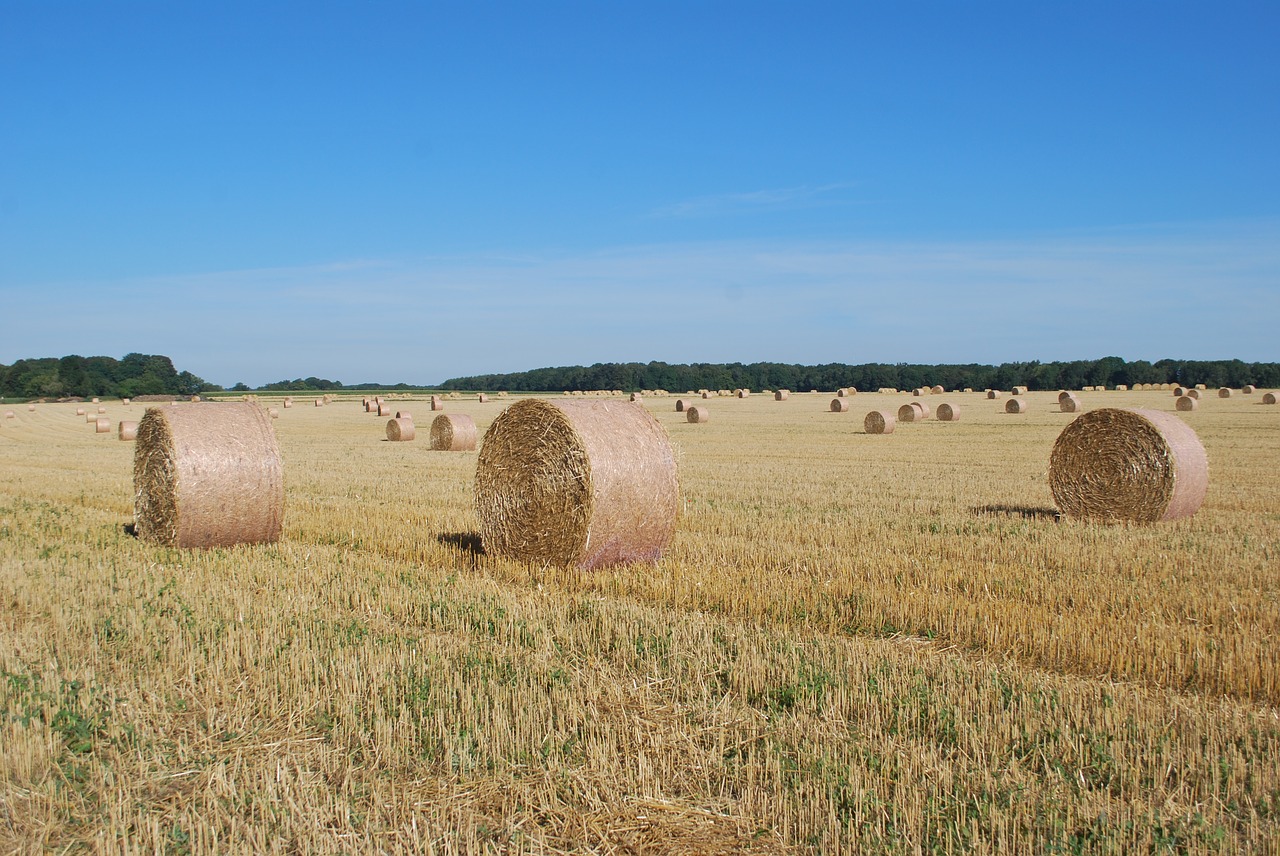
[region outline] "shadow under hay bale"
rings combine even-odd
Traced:
[[[430,449],[442,451],[475,451],[477,443],[477,430],[473,418],[464,414],[442,414],[433,420],[430,431]]]
[[[135,519],[139,538],[167,547],[218,547],[279,541],[284,513],[283,463],[269,418],[256,403],[219,403],[192,407],[186,405],[148,408],[139,425],[134,463]]]
[[[987,505],[974,507],[971,511],[976,516],[995,516],[1018,517],[1025,519],[1039,519],[1058,520],[1061,516],[1057,509],[1043,507],[1008,505]]]
[[[437,542],[445,546],[451,547],[467,553],[474,557],[485,555],[481,533],[471,532],[464,533],[442,533],[436,536]]]
[[[1152,410],[1104,408],[1083,414],[1066,427],[1056,441],[1050,458],[1049,481],[1054,500],[1065,515],[1084,520],[1150,522],[1174,520],[1192,516],[1203,502],[1209,482],[1208,458],[1196,432],[1174,414]]]
[[[618,402],[526,399],[509,408],[495,420],[484,437],[476,472],[476,508],[485,551],[516,559],[589,569],[631,562],[656,562],[672,539],[679,502],[678,480],[672,447],[664,429],[644,407]]]

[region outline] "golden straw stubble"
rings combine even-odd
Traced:
[[[665,430],[644,407],[623,402],[526,399],[511,406],[494,421],[485,436],[478,456],[475,493],[477,514],[485,551],[523,561],[551,563],[588,569],[630,562],[656,562],[672,538],[680,496],[673,450]]]
[[[1174,520],[1191,516],[1201,506],[1208,488],[1208,458],[1196,433],[1175,415],[1155,410],[1102,408],[1080,415],[1060,433],[1051,454],[1049,472],[1050,489],[1059,508],[1068,516],[1084,520],[1150,522]]]
[[[148,408],[138,427],[134,464],[135,521],[137,537],[167,547],[212,547],[275,542],[280,538],[284,509],[283,464],[270,419],[255,402],[184,405]]]

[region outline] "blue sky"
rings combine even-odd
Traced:
[[[314,375],[340,380],[428,383],[457,375],[609,361],[968,362],[1102,357],[1280,360],[1280,74],[1280,3],[1079,2],[209,3],[0,1],[0,364],[31,356],[167,353],[179,367],[226,386]]]

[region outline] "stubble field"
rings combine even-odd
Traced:
[[[1260,394],[1207,399],[1183,418],[1197,430],[1211,461],[1206,505],[1190,520],[1152,526],[1103,526],[1056,519],[1046,475],[1052,442],[1074,416],[1057,412],[1056,393],[1030,393],[1030,413],[1012,416],[980,393],[929,396],[961,407],[961,422],[900,424],[892,436],[864,435],[862,415],[908,402],[910,395],[857,394],[844,414],[829,412],[830,394],[710,399],[711,422],[689,425],[668,396],[645,400],[677,446],[683,506],[673,545],[660,563],[585,574],[486,557],[478,544],[471,492],[477,453],[431,452],[425,438],[432,414],[423,399],[392,402],[417,416],[419,440],[393,444],[355,396],[318,408],[302,397],[274,423],[285,462],[286,520],[281,544],[197,552],[154,547],[131,537],[133,444],[95,434],[71,404],[42,404],[0,424],[0,851],[213,852],[1046,852],[1276,852],[1280,843],[1280,406],[1262,406]],[[1083,406],[1175,407],[1169,391],[1080,393]],[[445,401],[485,429],[511,399]],[[144,405],[106,404],[112,421],[140,418]]]

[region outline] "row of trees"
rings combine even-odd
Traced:
[[[8,366],[0,364],[0,396],[22,398],[51,398],[105,396],[122,397],[156,394],[190,395],[221,389],[186,371],[178,372],[168,356],[130,353],[120,360],[103,356],[86,357],[71,355],[59,358],[22,359]]]
[[[1099,359],[1064,362],[1020,362],[997,365],[845,364],[835,363],[812,366],[773,363],[727,364],[610,363],[538,369],[525,372],[453,378],[440,385],[447,390],[501,389],[515,391],[542,391],[619,389],[623,390],[756,389],[832,390],[851,386],[863,391],[886,387],[906,389],[940,384],[948,389],[1007,389],[1020,384],[1036,390],[1078,389],[1084,386],[1157,383],[1205,384],[1211,387],[1251,385],[1280,388],[1280,363],[1248,363],[1238,360],[1200,361],[1164,359],[1153,363],[1142,360],[1128,362],[1116,356]]]

